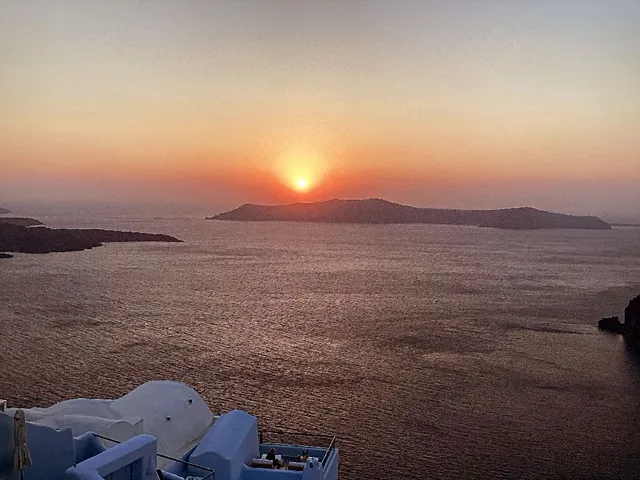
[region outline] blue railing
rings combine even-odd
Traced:
[[[269,444],[287,446],[301,446],[324,451],[321,461],[323,468],[329,459],[331,454],[337,447],[337,437],[333,435],[281,430],[259,430],[259,436],[260,444]],[[308,440],[315,439],[323,439],[323,445],[312,445],[308,442],[302,441],[298,441],[304,437]],[[278,440],[272,439],[274,435]],[[265,443],[265,436],[267,438]]]
[[[180,459],[175,458],[156,452],[156,455],[161,458],[169,460],[180,463],[184,465],[203,470],[204,471],[209,473],[200,480],[215,480],[215,472],[213,469],[196,464]],[[92,432],[94,436],[99,438],[105,440],[118,444],[123,443],[123,442],[101,435]],[[158,475],[161,480],[163,480],[163,475],[158,468]]]

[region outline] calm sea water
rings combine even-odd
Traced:
[[[40,406],[77,396],[115,397],[145,381],[165,378],[187,382],[203,394],[214,411],[241,408],[258,415],[261,427],[337,434],[341,451],[341,479],[444,478],[638,478],[640,470],[640,360],[618,337],[596,331],[595,324],[602,315],[620,314],[631,296],[640,293],[640,230],[515,232],[455,226],[378,226],[213,222],[197,217],[39,216],[51,226],[116,228],[172,234],[186,241],[182,244],[112,244],[92,251],[20,256],[0,262],[0,393],[16,406]]]

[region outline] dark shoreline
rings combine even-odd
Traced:
[[[28,227],[7,223],[3,223],[0,219],[0,251],[39,254],[58,252],[80,251],[101,246],[105,243],[118,242],[155,242],[182,243],[182,241],[169,235],[95,229],[52,229],[45,227]]]

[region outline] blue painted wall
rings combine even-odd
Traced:
[[[76,464],[81,462],[106,450],[106,448],[92,432],[87,432],[74,438],[75,458]]]
[[[100,478],[111,480],[157,480],[156,458],[157,450],[157,439],[150,435],[142,434],[134,437],[78,464],[77,466],[69,468],[67,472],[69,478],[80,480],[96,480]]]
[[[303,477],[303,471],[293,471],[276,469],[254,468],[249,466],[245,466],[243,474],[241,478],[243,480],[301,480]]]
[[[222,415],[211,428],[194,451],[190,458],[191,462],[214,469],[217,479],[232,480],[237,480],[241,478],[245,464],[250,462],[254,458],[258,456],[259,448],[257,418],[245,412],[239,410],[235,410]],[[190,475],[198,475],[202,473],[190,468]]]
[[[322,478],[326,480],[337,480],[338,478],[339,452],[337,448],[332,451],[327,459],[323,468],[323,474]]]
[[[75,464],[75,456],[74,441],[71,429],[67,428],[61,430],[57,430],[50,427],[27,423],[27,441],[33,465],[25,468],[24,480],[63,480],[65,476],[65,470]],[[0,477],[13,480],[18,478],[16,474],[12,474],[14,457],[14,441],[13,437],[14,423],[13,417],[5,413],[0,412],[0,460]]]

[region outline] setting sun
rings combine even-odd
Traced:
[[[306,190],[308,186],[308,181],[304,178],[298,178],[296,182],[296,188],[299,190]]]
[[[273,170],[279,178],[282,184],[287,190],[299,193],[314,191],[321,185],[330,167],[326,155],[322,153],[317,149],[300,146],[295,146],[287,148],[283,148],[281,152],[274,157]]]

